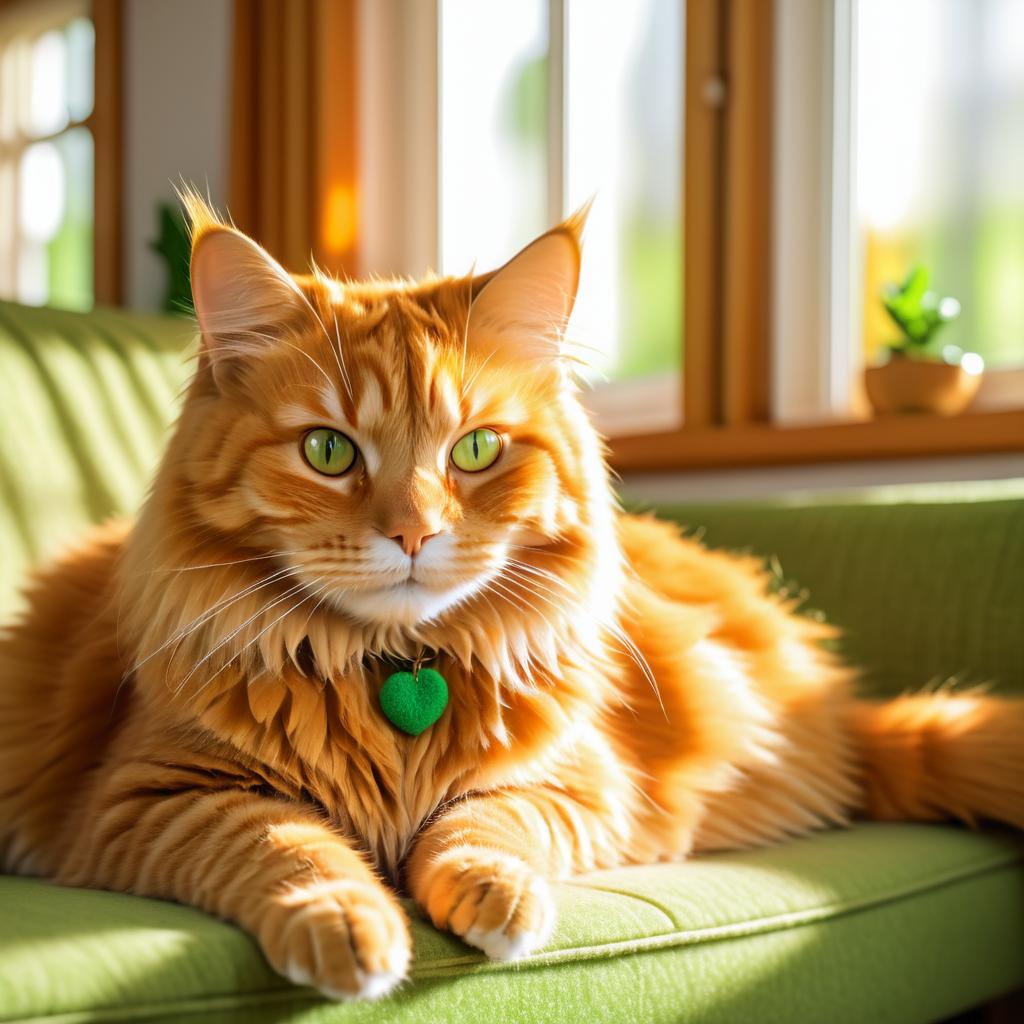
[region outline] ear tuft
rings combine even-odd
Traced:
[[[193,247],[202,235],[213,229],[233,226],[219,214],[208,199],[202,195],[194,185],[182,181],[175,189],[189,225],[189,231]]]
[[[560,225],[529,244],[500,269],[481,278],[471,307],[468,334],[470,344],[493,351],[501,350],[512,359],[556,358],[574,302],[580,275],[582,232],[590,206],[589,202]]]
[[[578,248],[582,250],[583,235],[596,197],[592,195],[561,224],[558,229],[569,233],[575,240]]]

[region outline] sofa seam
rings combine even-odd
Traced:
[[[580,959],[590,959],[678,946],[695,946],[704,943],[769,934],[837,918],[920,896],[952,885],[999,872],[1024,863],[1024,855],[1016,853],[979,864],[964,866],[931,876],[927,881],[894,888],[883,893],[755,919],[751,921],[736,921],[699,929],[679,929],[632,940],[617,940],[537,954],[514,963],[511,969],[522,969]],[[413,967],[412,978],[446,976],[452,968],[473,968],[484,971],[509,969],[509,965],[484,961],[474,955],[436,961],[418,971]],[[650,904],[649,899],[592,885],[596,889]]]

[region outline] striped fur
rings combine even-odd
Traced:
[[[0,863],[4,870],[188,902],[249,929],[280,973],[337,998],[381,996],[407,974],[409,928],[394,891],[405,888],[430,919],[498,958],[520,957],[544,942],[554,922],[547,881],[605,866],[685,857],[692,851],[763,844],[868,814],[887,819],[995,818],[1024,827],[1023,706],[972,695],[919,697],[879,706],[853,700],[851,674],[820,646],[829,631],[770,595],[755,561],[708,551],[661,522],[616,514],[599,442],[582,411],[556,345],[534,343],[548,330],[556,339],[578,274],[578,220],[489,278],[358,284],[291,277],[193,201],[203,350],[177,428],[139,521],[101,527],[33,579],[28,613],[0,640]],[[376,709],[377,692],[395,661],[435,650],[452,697],[441,721],[416,739],[396,732]],[[361,449],[359,464],[343,478],[318,477],[301,459],[301,435],[317,425],[346,431]],[[494,468],[470,477],[450,470],[446,455],[462,432],[484,424],[502,433],[506,449]],[[413,521],[436,533],[412,563],[387,536]],[[553,273],[552,288],[526,286]]]

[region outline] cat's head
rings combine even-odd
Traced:
[[[485,276],[361,284],[290,275],[255,243],[193,200],[192,288],[202,337],[198,368],[175,442],[183,515],[198,541],[229,539],[231,556],[272,559],[297,600],[338,610],[358,622],[402,629],[440,620],[472,600],[501,602],[517,594],[543,614],[545,601],[561,600],[537,560],[542,555],[578,562],[582,577],[593,546],[610,543],[610,500],[599,444],[583,412],[561,348],[579,277],[581,217],[572,218],[528,246],[497,271]]]

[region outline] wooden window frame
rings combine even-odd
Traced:
[[[17,26],[16,32],[33,32],[72,16],[87,15],[93,22],[95,34],[93,111],[85,118],[69,124],[52,136],[33,138],[32,143],[57,137],[72,128],[85,127],[91,132],[93,143],[94,206],[93,213],[93,304],[116,305],[121,302],[122,176],[122,0],[88,0],[81,2],[54,0],[49,4],[35,4],[25,0],[0,0],[0,18],[9,19]]]
[[[687,0],[685,104],[683,423],[677,430],[611,436],[610,465],[618,472],[673,472],[720,468],[946,456],[1024,451],[1024,408],[971,412],[954,417],[914,415],[784,426],[772,422],[772,235],[775,0]],[[991,374],[1013,383],[1021,371]]]
[[[123,297],[122,253],[123,221],[123,0],[91,0],[91,13],[95,34],[94,77],[94,109],[90,118],[94,147],[93,274],[94,302],[99,305],[119,306]]]

